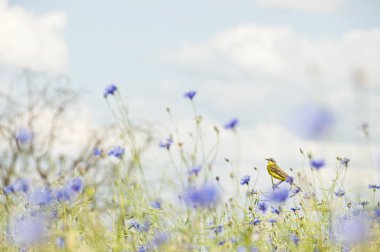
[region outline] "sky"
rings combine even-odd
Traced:
[[[37,71],[68,75],[74,88],[81,92],[83,99],[82,105],[87,112],[86,121],[78,117],[78,125],[113,121],[102,96],[104,87],[114,82],[127,98],[133,115],[136,120],[152,122],[160,128],[159,135],[163,138],[168,134],[165,108],[170,106],[178,118],[185,120],[191,116],[191,108],[183,98],[183,93],[191,89],[197,90],[197,107],[209,120],[210,127],[214,124],[221,126],[234,116],[240,119],[239,132],[242,142],[242,160],[248,164],[265,165],[264,157],[274,156],[286,166],[297,166],[298,148],[302,147],[330,160],[339,155],[351,157],[353,165],[367,179],[380,161],[380,71],[380,2],[376,0],[359,1],[355,0],[212,0],[176,1],[172,0],[152,1],[114,1],[0,0],[0,70],[27,68]],[[333,114],[334,121],[328,134],[316,140],[301,136],[295,122],[303,119],[301,110],[320,105]],[[371,146],[368,154],[368,145],[359,128],[362,123],[369,123],[371,132]],[[223,141],[228,146],[221,155],[228,155],[233,149],[233,136],[227,132]]]

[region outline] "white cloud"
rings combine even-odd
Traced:
[[[21,68],[25,68],[37,71],[41,71],[55,73],[60,73],[65,71],[67,58],[67,48],[62,35],[62,31],[66,22],[66,16],[60,12],[52,12],[42,15],[36,14],[18,6],[9,5],[8,0],[0,0],[0,67]]]
[[[347,4],[348,0],[257,0],[257,3],[261,6],[272,8],[288,10],[300,11],[313,12],[335,12],[340,10]]]
[[[185,43],[178,52],[164,57],[167,62],[171,62],[191,73],[203,77],[224,79],[228,78],[239,79],[250,77],[257,80],[266,79],[274,80],[280,83],[295,83],[310,82],[310,79],[318,77],[326,83],[352,82],[352,75],[359,69],[364,72],[370,85],[380,82],[380,74],[377,69],[380,64],[380,29],[376,29],[350,32],[337,39],[312,39],[297,33],[287,26],[261,26],[253,24],[243,24],[216,35],[203,43]]]

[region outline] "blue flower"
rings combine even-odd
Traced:
[[[201,165],[197,165],[199,166],[195,166],[191,168],[188,172],[189,175],[193,175],[197,176],[200,171],[201,171],[202,167]]]
[[[246,252],[247,251],[245,247],[241,246],[237,248],[237,252]]]
[[[130,223],[131,227],[135,228],[137,230],[135,231],[142,232],[146,232],[150,229],[151,225],[151,222],[147,221],[145,221],[141,224],[135,220],[132,220]]]
[[[64,189],[60,189],[56,191],[55,195],[55,199],[59,202],[70,201],[71,196],[70,195],[68,191]]]
[[[316,104],[308,104],[302,107],[299,111],[297,111],[292,122],[295,133],[302,137],[306,138],[313,139],[319,138],[325,135],[332,127],[335,121],[335,117],[329,108]]]
[[[272,208],[271,212],[275,214],[279,215],[281,211],[280,210],[279,208],[276,208],[272,206],[271,208]]]
[[[277,222],[277,220],[271,218],[271,219],[268,220],[269,223],[273,224]]]
[[[290,210],[291,210],[295,213],[297,211],[302,209],[298,207],[291,207]]]
[[[242,185],[246,185],[244,184],[248,185],[250,180],[250,176],[249,175],[245,175],[247,176],[242,177],[240,181],[241,186]]]
[[[287,200],[289,195],[289,191],[285,189],[279,189],[274,191],[269,195],[269,199],[272,201],[281,203],[286,201]]]
[[[373,184],[369,184],[368,187],[370,189],[377,190],[375,189],[380,189],[380,186]]]
[[[111,84],[107,86],[104,91],[104,98],[107,98],[108,95],[114,95],[114,94],[117,90],[117,89],[116,85],[112,84]]]
[[[23,248],[28,248],[37,244],[43,241],[47,238],[47,231],[48,225],[47,221],[43,215],[36,216],[23,216],[13,219],[8,227],[7,235],[10,240],[16,244]]]
[[[172,137],[167,138],[165,141],[160,141],[159,146],[162,148],[167,148],[165,149],[169,150],[171,145],[172,145],[173,141]]]
[[[224,125],[225,128],[228,129],[234,130],[238,124],[239,122],[240,121],[236,118],[233,119]]]
[[[16,139],[18,142],[19,143],[23,145],[29,144],[32,139],[32,133],[29,129],[25,128],[20,128],[16,133]]]
[[[83,191],[83,181],[79,178],[75,178],[71,180],[66,184],[66,186],[67,190],[71,193],[75,194],[80,193]]]
[[[6,195],[7,193],[7,195],[15,192],[15,190],[12,184],[10,185],[5,186],[3,190]]]
[[[52,202],[54,198],[52,193],[50,189],[45,187],[40,187],[42,188],[39,188],[28,195],[28,203],[34,205],[38,205],[43,206],[48,205]]]
[[[256,225],[260,223],[262,221],[259,219],[254,219],[254,220],[249,223],[255,225]]]
[[[197,188],[193,186],[189,187],[186,191],[184,197],[185,202],[189,205],[193,206],[194,207],[200,207],[204,208],[213,207],[217,204],[220,198],[220,193],[218,188],[213,185],[209,184],[205,184],[198,188]]]
[[[29,181],[26,179],[22,178],[15,181],[15,182],[9,185],[4,188],[4,192],[7,194],[18,192],[20,192],[27,193],[29,190],[29,186],[30,188]]]
[[[267,209],[268,208],[266,203],[261,201],[261,202],[258,203],[258,210],[262,212],[263,214],[266,213]]]
[[[311,167],[318,170],[324,166],[325,165],[325,161],[322,159],[316,160],[314,159],[310,161],[310,163]]]
[[[374,211],[376,217],[380,217],[380,209],[377,209],[375,210]]]
[[[300,189],[299,188],[295,188],[291,190],[292,194],[290,197],[292,197],[299,193],[300,191]]]
[[[122,159],[123,156],[125,152],[125,149],[119,146],[113,148],[108,152],[108,156],[113,156],[117,158]]]
[[[293,184],[294,178],[292,176],[288,176],[286,179],[286,182],[290,184]]]
[[[161,209],[161,202],[156,200],[157,201],[152,201],[150,204],[151,207],[155,209]]]
[[[338,197],[343,197],[345,195],[345,191],[341,189],[339,189],[336,193],[335,191],[335,195]]]
[[[292,234],[290,237],[290,238],[295,245],[298,245],[299,241],[299,237],[295,234]]]
[[[137,252],[146,252],[147,250],[146,251],[146,247],[142,246],[139,246],[137,249]]]
[[[189,99],[192,100],[194,100],[192,99],[196,96],[197,92],[193,90],[191,90],[187,92],[184,94],[184,97]]]
[[[56,238],[56,242],[57,246],[59,249],[63,249],[65,246],[65,239],[62,237],[60,236]]]
[[[58,189],[55,193],[55,199],[59,202],[71,201],[75,199],[79,194],[83,192],[84,185],[82,180],[79,178],[76,178],[69,180],[62,189]]]
[[[223,227],[224,226],[220,225],[214,228],[213,229],[214,233],[217,234],[224,232],[223,231]]]
[[[102,156],[103,154],[103,150],[96,147],[95,147],[93,151],[93,155],[96,156]]]
[[[347,167],[350,160],[350,159],[343,157],[345,158],[340,159],[340,164],[346,167]]]
[[[365,239],[369,233],[369,229],[367,221],[363,218],[356,218],[354,219],[344,219],[339,222],[336,228],[336,235],[337,239],[343,243],[343,244],[352,245],[364,240]]]
[[[360,204],[358,205],[361,205],[363,208],[369,204],[369,201],[362,201],[358,203]]]
[[[147,248],[150,248],[147,250],[157,250],[158,247],[169,241],[170,237],[168,233],[159,233],[147,244]]]

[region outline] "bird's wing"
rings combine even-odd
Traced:
[[[286,180],[286,179],[288,176],[288,174],[284,171],[277,165],[271,165],[270,168],[272,171],[272,172],[276,174],[284,180]]]

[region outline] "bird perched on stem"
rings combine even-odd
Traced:
[[[277,165],[275,160],[272,158],[266,158],[266,159],[268,162],[267,169],[269,174],[270,174],[272,181],[272,186],[273,190],[277,187],[283,182],[285,181],[295,186],[300,190],[301,190],[300,187],[299,187],[293,183],[293,178],[290,176]],[[280,180],[278,183],[274,184],[273,178]]]

